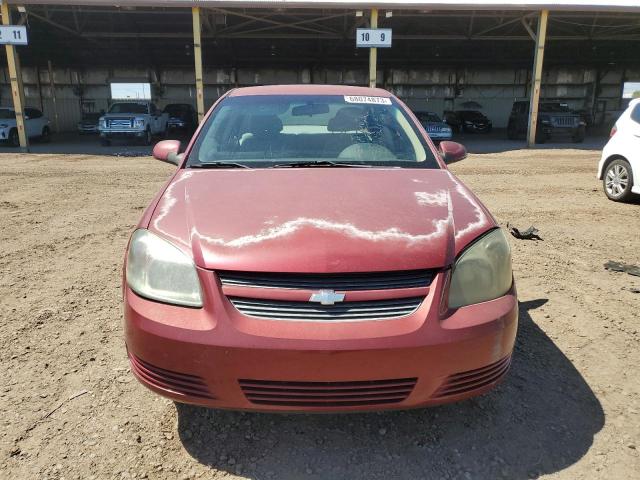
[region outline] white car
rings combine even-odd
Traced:
[[[609,199],[616,201],[629,201],[636,194],[640,194],[640,182],[634,183],[634,178],[640,179],[640,99],[633,99],[617,121],[611,132],[611,136],[603,151],[598,167],[598,179],[602,180],[605,193]]]
[[[25,108],[24,114],[26,131],[29,138],[37,138],[43,141],[49,141],[51,136],[50,123],[49,119],[39,110],[34,108]],[[19,139],[15,111],[12,107],[0,107],[0,140],[6,142],[12,146],[19,146]]]

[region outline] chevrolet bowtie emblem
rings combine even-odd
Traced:
[[[319,303],[323,305],[333,305],[336,303],[343,302],[345,297],[345,293],[337,293],[333,290],[320,290],[320,291],[313,293],[310,298],[309,302],[315,302]]]

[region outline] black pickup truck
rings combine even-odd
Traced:
[[[580,114],[570,109],[566,104],[559,102],[541,102],[539,106],[536,136],[536,143],[544,143],[552,137],[559,136],[570,137],[574,143],[580,143],[584,141],[586,123]],[[529,108],[529,101],[516,101],[513,105],[508,124],[507,133],[509,139],[517,139],[526,134],[528,126]]]

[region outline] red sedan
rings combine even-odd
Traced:
[[[214,105],[184,153],[179,155],[179,142],[168,140],[155,145],[154,157],[178,165],[173,175],[145,212],[128,245],[123,283],[127,347],[133,373],[148,388],[175,401],[231,409],[302,411],[343,411],[419,407],[464,399],[490,390],[503,378],[509,367],[517,328],[517,304],[508,240],[486,208],[445,166],[466,156],[466,150],[456,143],[442,142],[437,151],[417,119],[401,101],[385,90],[354,87],[299,85],[243,88],[230,91]]]

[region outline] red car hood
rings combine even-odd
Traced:
[[[151,218],[149,229],[159,234],[192,255],[197,265],[210,269],[286,272],[355,272],[435,268],[451,264],[459,251],[478,235],[495,226],[495,221],[473,194],[447,170],[352,168],[298,168],[294,169],[180,170],[161,197]]]

